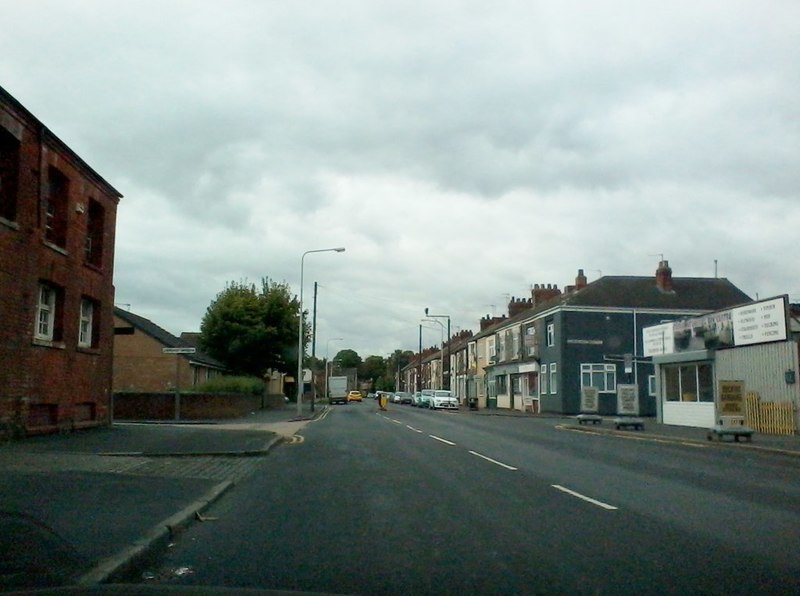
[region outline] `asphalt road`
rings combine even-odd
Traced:
[[[474,416],[464,413],[432,412],[397,406],[380,413],[373,402],[338,407],[302,431],[303,440],[277,448],[266,458],[258,473],[241,483],[206,514],[214,518],[192,526],[162,558],[143,570],[152,582],[363,594],[530,593],[726,593],[798,593],[800,582],[800,462],[752,452],[673,442],[646,441],[566,431],[547,419]]]

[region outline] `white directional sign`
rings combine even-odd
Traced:
[[[162,353],[167,354],[192,354],[196,353],[196,348],[190,347],[175,347],[173,348],[167,347],[162,348]]]

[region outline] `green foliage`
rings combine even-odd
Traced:
[[[345,349],[339,351],[334,359],[339,367],[344,368],[359,368],[363,362],[361,358],[353,349]]]
[[[266,371],[272,369],[287,373],[296,368],[297,358],[298,300],[292,296],[287,283],[278,283],[264,277],[260,290],[245,281],[231,282],[217,296],[208,308],[201,324],[200,346],[210,355],[222,362],[236,374],[263,377]],[[305,339],[307,343],[309,333],[305,333]]]
[[[204,393],[230,393],[260,395],[264,393],[266,386],[264,381],[257,377],[233,376],[218,376],[194,387],[193,391]]]

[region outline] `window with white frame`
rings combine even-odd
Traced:
[[[494,337],[489,337],[491,338],[487,338],[486,342],[487,358],[490,363],[494,363],[496,354],[495,347],[495,341]]]
[[[542,364],[540,371],[540,394],[548,394],[548,364]]]
[[[96,335],[94,330],[95,310],[95,304],[93,300],[86,298],[82,298],[80,307],[79,332],[78,346],[83,347],[92,347],[96,345]]]
[[[555,363],[551,363],[549,369],[550,380],[549,383],[549,389],[551,394],[557,394],[557,366]]]
[[[656,389],[656,375],[648,375],[648,396],[657,396]]]
[[[555,341],[554,324],[551,320],[546,325],[546,337],[547,347],[551,347],[555,345]]]
[[[524,338],[525,353],[529,357],[537,355],[536,334],[535,326],[532,324],[526,328]]]
[[[520,327],[515,327],[510,331],[511,337],[511,350],[510,359],[514,360],[519,358],[520,354]]]
[[[60,288],[52,284],[45,282],[40,282],[39,287],[34,334],[34,338],[49,341],[61,341],[61,319],[60,312],[61,308],[62,294]]]
[[[597,388],[600,393],[614,393],[616,390],[616,367],[614,364],[598,363],[588,363],[586,364],[581,364],[581,387],[588,387],[592,386]]]

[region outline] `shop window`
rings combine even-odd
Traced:
[[[17,213],[17,194],[19,165],[20,143],[16,138],[4,129],[0,127],[0,217],[8,221],[16,221]]]
[[[496,377],[495,376],[496,395],[508,395],[508,380],[507,382],[508,377],[505,375],[501,375]]]
[[[663,394],[665,401],[682,402],[714,402],[713,369],[710,363],[702,363],[700,364],[687,364],[662,367]]]
[[[45,239],[55,245],[62,248],[66,248],[67,213],[69,190],[69,179],[55,167],[50,167],[48,171],[48,190],[45,205]]]

